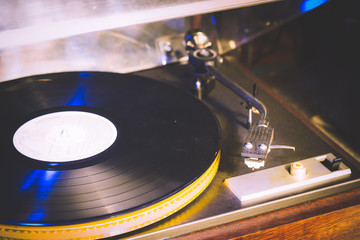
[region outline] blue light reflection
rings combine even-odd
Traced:
[[[317,7],[318,7],[328,1],[329,0],[307,0],[303,1],[300,7],[301,12],[304,13],[309,11]]]
[[[82,87],[78,87],[74,96],[67,104],[69,106],[85,106],[86,104],[85,98],[85,94],[86,88]]]
[[[214,15],[211,15],[211,22],[214,24],[216,24],[216,20]]]
[[[9,222],[9,224],[17,225],[26,226],[47,226],[51,224],[37,223],[21,223],[13,222]]]
[[[85,72],[80,72],[79,75],[80,76],[79,81],[78,87],[73,97],[67,104],[69,106],[87,106],[86,98],[87,85],[87,81],[88,79],[91,75],[91,73]]]
[[[39,221],[43,220],[46,215],[45,201],[46,201],[53,190],[55,185],[58,178],[57,178],[61,171],[37,170],[33,170],[20,187],[23,192],[29,191],[33,194],[34,202],[32,211],[28,214],[28,221]],[[20,223],[23,225],[28,225],[33,223]]]
[[[91,74],[92,73],[86,72],[80,72],[80,76],[85,77],[89,77]]]

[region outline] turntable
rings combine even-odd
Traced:
[[[160,1],[152,3],[136,2],[87,1],[57,2],[54,6],[40,0],[36,4],[7,2],[3,10],[0,37],[0,106],[2,111],[1,130],[0,184],[2,191],[0,203],[0,238],[7,239],[211,239],[285,237],[286,229],[294,229],[296,235],[315,236],[321,230],[324,237],[348,236],[355,235],[358,222],[356,215],[359,211],[359,164],[355,157],[327,136],[238,61],[237,56],[240,46],[321,5],[327,1],[214,1]],[[314,229],[298,230],[312,225]]]

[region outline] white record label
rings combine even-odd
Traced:
[[[16,149],[24,155],[30,158],[42,161],[51,162],[67,162],[79,160],[87,158],[103,152],[113,144],[117,136],[117,131],[115,125],[110,121],[104,117],[93,113],[80,111],[63,111],[46,114],[32,119],[22,125],[15,133],[13,137],[13,143]]]

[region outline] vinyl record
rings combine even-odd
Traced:
[[[0,108],[2,117],[0,127],[0,182],[2,194],[0,201],[0,236],[11,237],[23,237],[24,232],[28,231],[27,237],[39,238],[39,234],[57,233],[62,237],[109,236],[133,230],[160,220],[186,205],[201,193],[214,176],[218,165],[220,146],[220,128],[215,116],[204,104],[186,92],[158,81],[133,75],[99,72],[69,72],[34,76],[0,83]]]

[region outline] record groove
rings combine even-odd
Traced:
[[[1,133],[0,140],[1,147],[0,158],[0,182],[4,197],[0,201],[0,235],[7,231],[19,234],[16,230],[34,227],[40,232],[44,230],[61,231],[61,227],[84,226],[95,224],[105,224],[110,220],[119,225],[123,217],[135,218],[133,214],[146,214],[141,211],[152,211],[168,201],[179,202],[180,206],[172,207],[169,213],[163,212],[164,217],[155,215],[123,230],[125,232],[161,219],[183,207],[201,193],[214,176],[218,165],[220,148],[220,128],[214,115],[203,103],[183,91],[154,80],[138,76],[99,72],[71,72],[41,75],[9,81],[0,84],[0,110],[8,114],[0,126]],[[63,163],[43,162],[29,158],[19,153],[12,143],[13,136],[18,128],[31,119],[50,113],[67,111],[82,111],[96,114],[110,120],[118,130],[115,142],[106,150],[88,158]],[[104,230],[106,236],[113,235]]]

